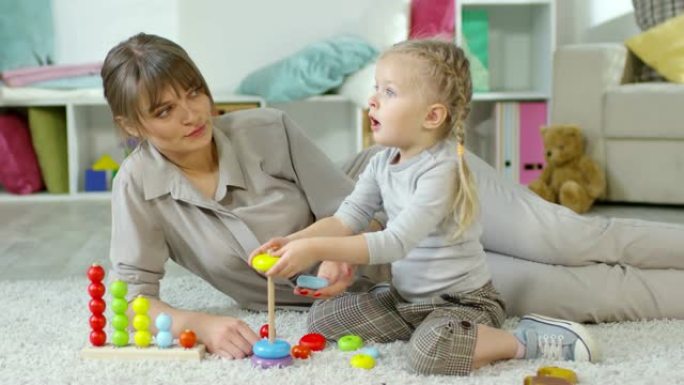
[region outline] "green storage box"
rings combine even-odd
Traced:
[[[66,111],[64,107],[29,107],[28,112],[28,117],[33,146],[35,150],[45,185],[49,193],[64,194],[69,192],[68,158],[67,151]]]

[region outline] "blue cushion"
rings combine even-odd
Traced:
[[[241,94],[261,95],[267,102],[282,102],[301,99],[324,93],[342,84],[346,76],[357,71],[377,56],[377,50],[372,46],[360,38],[349,36],[340,36],[312,44],[288,57],[253,72],[244,79],[239,86],[237,92]]]
[[[0,71],[51,64],[53,55],[53,28],[51,0],[1,0],[0,5]]]

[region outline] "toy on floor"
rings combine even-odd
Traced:
[[[290,353],[290,344],[285,341],[280,339],[276,339],[275,314],[275,285],[272,277],[267,276],[267,297],[268,319],[267,338],[259,340],[254,344],[253,349],[252,362],[254,366],[265,368],[280,368],[292,365],[293,362]],[[256,270],[262,273],[266,273],[279,259],[268,254],[258,254],[252,260],[252,267]]]
[[[362,338],[356,335],[350,335],[346,335],[342,337],[338,340],[338,346],[341,351],[354,351],[359,349],[363,347],[363,342]]]
[[[301,337],[299,341],[299,345],[307,346],[313,351],[322,351],[326,346],[327,342],[326,338],[322,335],[317,333],[310,333]]]
[[[104,330],[106,323],[104,313],[106,306],[104,298],[105,288],[102,282],[105,276],[105,272],[101,265],[93,264],[87,271],[87,275],[90,281],[88,292],[90,296],[89,307],[91,314],[89,322],[91,331],[89,336],[90,344],[81,350],[81,357],[87,359],[161,359],[184,360],[202,360],[206,350],[204,345],[196,343],[196,337],[193,331],[186,331],[182,333],[179,339],[180,346],[173,346],[173,338],[170,331],[171,325],[171,317],[163,313],[158,316],[155,323],[159,331],[153,342],[152,336],[149,330],[150,320],[148,313],[150,306],[149,299],[139,296],[131,303],[131,307],[136,314],[132,323],[135,330],[134,338],[135,346],[129,345],[129,334],[127,330],[130,321],[127,316],[128,304],[125,298],[128,291],[127,283],[120,281],[111,282],[110,291],[112,296],[111,309],[114,314],[111,321],[111,325],[114,330],[111,336],[111,344],[107,344],[107,336]]]
[[[374,368],[376,363],[375,358],[370,355],[366,354],[355,354],[350,360],[350,365],[353,367],[368,370]]]
[[[538,369],[536,376],[527,376],[524,380],[524,385],[576,385],[578,381],[576,373],[569,369],[552,366],[550,367],[542,367]]]
[[[91,283],[88,287],[88,291],[90,295],[91,299],[89,303],[89,308],[91,315],[89,322],[91,329],[89,340],[93,346],[104,346],[106,342],[106,334],[104,330],[106,324],[106,320],[104,313],[106,306],[103,297],[105,292],[105,288],[102,282],[105,275],[104,269],[99,264],[94,264],[87,270],[87,275]]]

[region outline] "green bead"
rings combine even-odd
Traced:
[[[115,280],[117,281],[112,282],[110,286],[110,293],[111,291],[113,297],[116,298],[123,298],[126,296],[128,287],[126,282],[119,280]]]
[[[351,358],[350,363],[352,367],[364,369],[372,369],[375,365],[375,360],[372,356],[365,354],[356,354]]]
[[[127,316],[123,314],[115,314],[112,318],[111,323],[112,327],[116,330],[124,330],[128,327],[129,321]]]
[[[361,348],[363,345],[363,341],[360,336],[354,335],[345,335],[338,340],[338,346],[340,350],[345,351],[354,351]]]
[[[115,330],[112,335],[112,342],[114,346],[121,347],[128,345],[129,339],[129,333],[123,330]]]
[[[146,330],[142,331],[139,331],[135,332],[134,337],[135,345],[139,347],[146,347],[150,345],[152,338],[152,336],[150,332]]]
[[[111,307],[112,311],[116,314],[125,314],[128,308],[128,303],[125,299],[121,298],[114,298],[111,303]]]
[[[264,273],[270,269],[280,258],[265,254],[259,254],[255,256],[252,260],[252,267],[259,272]]]
[[[136,314],[145,314],[149,311],[150,305],[149,300],[145,297],[141,296],[138,296],[133,300],[131,305],[133,310]]]
[[[144,330],[148,330],[150,325],[151,321],[149,316],[145,314],[136,314],[133,319],[133,326],[135,330],[139,330],[140,331]]]

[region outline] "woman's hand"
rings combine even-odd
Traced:
[[[291,240],[269,254],[280,258],[278,262],[266,272],[266,276],[277,276],[289,278],[302,271],[306,270],[318,261],[317,254],[314,246],[316,241],[314,238]]]
[[[299,287],[295,288],[294,293],[298,295],[322,299],[330,298],[338,295],[342,293],[353,283],[356,266],[342,262],[325,261],[321,263],[318,272],[318,277],[327,279],[329,283],[327,287],[317,290],[312,290]]]
[[[201,314],[197,320],[196,326],[194,329],[198,337],[205,345],[210,353],[216,354],[224,358],[231,359],[241,359],[251,355],[253,344],[260,339],[258,336],[244,321],[232,317],[207,314]]]
[[[249,263],[251,267],[252,260],[256,255],[264,253],[268,253],[272,255],[274,251],[279,249],[290,241],[287,237],[275,237],[260,246],[251,253],[249,257]]]

